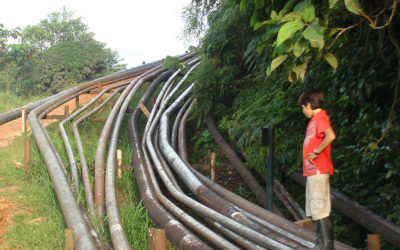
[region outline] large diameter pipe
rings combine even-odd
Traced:
[[[41,110],[37,108],[30,113],[28,117],[34,136],[40,151],[43,156],[48,172],[53,184],[66,222],[68,227],[74,229],[74,239],[77,249],[95,249],[95,243],[91,235],[88,227],[80,211],[80,209],[76,202],[73,194],[65,175],[60,166],[56,156],[51,147],[39,123],[41,122],[37,118],[38,113]]]
[[[165,209],[158,201],[155,196],[153,185],[148,173],[146,164],[140,142],[140,138],[137,124],[142,111],[137,107],[129,120],[129,136],[132,149],[132,159],[136,177],[138,188],[144,204],[148,210],[149,215],[156,224],[165,229],[168,237],[173,243],[181,249],[209,249],[205,244],[192,234],[167,211]],[[155,79],[139,102],[145,104],[146,104],[161,81],[165,80],[165,77],[170,76],[171,72],[166,72]]]

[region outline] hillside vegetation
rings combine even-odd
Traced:
[[[219,127],[235,146],[237,151],[249,155],[247,165],[255,171],[265,172],[266,150],[261,147],[261,128],[274,126],[276,133],[275,176],[279,177],[303,205],[303,191],[278,170],[282,166],[289,167],[291,172],[301,170],[301,147],[306,127],[308,122],[297,105],[297,100],[301,92],[310,87],[319,88],[325,94],[325,106],[337,135],[332,154],[336,171],[331,185],[358,202],[400,226],[400,130],[399,122],[400,46],[400,19],[398,1],[359,1],[355,0],[331,1],[290,0],[286,1],[252,0],[215,0],[207,1],[197,0],[185,9],[183,16],[186,21],[186,36],[200,39],[199,51],[203,59],[194,77],[199,81],[196,87],[197,106],[196,115],[201,122],[209,111],[219,119]],[[367,232],[334,211],[335,237],[357,247],[364,247]],[[384,243],[384,247],[392,248]]]

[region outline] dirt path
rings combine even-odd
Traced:
[[[28,208],[23,208],[21,204],[15,201],[15,199],[10,197],[10,195],[14,196],[14,194],[21,188],[14,186],[7,186],[0,189],[0,249],[9,249],[9,247],[2,237],[7,234],[7,229],[13,222],[13,217],[18,215],[25,213]],[[5,147],[9,145],[13,142],[14,138],[22,134],[22,119],[20,118],[13,121],[7,123],[0,126],[0,148]],[[68,104],[70,112],[76,109],[75,98],[52,111],[49,115],[64,115],[64,106]],[[95,94],[84,94],[79,97],[79,105],[83,105],[87,103],[97,95]],[[47,119],[42,121],[45,126],[58,120],[49,120]],[[30,129],[29,124],[28,125],[28,129]]]
[[[22,127],[22,119],[20,118],[13,121],[7,123],[0,126],[0,148],[5,147],[11,143],[15,137],[21,135]],[[69,110],[70,112],[76,109],[75,100],[76,99],[72,99],[72,100],[50,112],[49,115],[64,115],[64,106],[67,105],[69,106]],[[83,105],[87,103],[97,95],[95,94],[84,94],[79,97],[79,105]],[[57,120],[49,120],[47,119],[42,121],[45,126]],[[28,129],[30,129],[29,124],[28,125]]]

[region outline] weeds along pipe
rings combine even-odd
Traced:
[[[233,240],[237,244],[246,249],[264,249],[264,248],[244,238],[232,231],[226,228],[219,223],[212,220],[206,217],[203,218],[210,224],[214,226],[217,230],[221,232]],[[184,129],[187,118],[190,113],[190,109],[192,108],[194,103],[193,98],[190,98],[182,107],[179,113],[185,114],[185,116],[178,114],[174,122],[174,128],[176,124],[176,132],[172,132],[171,138],[171,142],[176,141],[178,124],[179,124],[179,130],[184,130],[178,133],[180,134],[185,133]],[[155,144],[156,151],[158,155],[159,153],[159,158],[163,158],[159,149],[159,144]],[[184,137],[179,140],[180,145],[184,141]],[[186,148],[182,147],[183,151],[186,152]],[[187,110],[189,103],[191,107]],[[178,146],[181,147],[181,145]],[[164,167],[167,168],[169,167]]]
[[[179,199],[179,192],[170,185],[172,185],[169,179],[165,176],[165,172],[163,170],[160,162],[157,158],[151,139],[151,135],[154,131],[156,122],[150,125],[149,121],[148,122],[145,129],[144,143],[143,148],[147,147],[151,155],[159,173],[167,187],[174,196],[179,200],[183,201],[192,205],[197,205],[196,204],[205,210],[210,211],[213,217],[218,219],[223,220],[224,216],[220,217],[221,215],[213,211],[191,199],[182,194],[182,199]],[[244,230],[238,229],[243,232],[247,233],[256,240],[258,236],[267,241],[271,240],[262,235],[258,235],[258,233],[252,230],[248,229],[242,229]],[[174,91],[169,94],[163,105],[165,105],[173,95],[182,83],[184,81],[181,81],[178,85]],[[161,113],[162,112],[158,111],[156,116],[154,111],[156,109],[153,109],[149,120],[152,119],[155,114],[156,118],[155,120],[158,120]],[[240,224],[234,224],[238,222],[230,221],[232,228],[238,228]],[[155,106],[156,108],[158,104],[159,100],[158,98]],[[191,72],[189,71],[182,80]],[[188,90],[184,91],[188,93]],[[202,215],[207,214],[206,212]],[[192,85],[190,88],[194,86]],[[178,103],[181,101],[177,101]],[[144,149],[144,153],[146,152]]]
[[[219,248],[228,250],[239,249],[239,248],[223,238],[188,215],[184,211],[174,204],[164,196],[158,184],[153,170],[149,168],[149,173],[154,184],[156,196],[167,209],[176,216],[176,217],[205,238]],[[165,172],[167,172],[167,170],[171,171],[166,161],[163,157],[158,142],[158,133],[156,132],[153,136],[154,147],[157,154]],[[176,188],[182,192],[173,174],[170,178],[170,180]],[[205,219],[211,224],[213,224],[213,220]]]
[[[85,115],[76,120],[73,125],[73,131],[77,146],[78,153],[80,157],[81,166],[82,172],[82,176],[84,187],[86,200],[89,209],[89,213],[93,216],[95,215],[94,202],[93,194],[90,179],[89,169],[85,155],[82,142],[78,128],[78,125],[87,118],[93,115],[103,108],[106,104],[110,102],[119,92],[123,90],[122,87],[108,97],[105,101]]]
[[[222,151],[233,165],[247,184],[250,189],[255,195],[260,204],[265,205],[266,203],[266,194],[264,190],[258,182],[247,168],[241,161],[234,151],[224,139],[218,130],[217,126],[212,116],[208,114],[206,121],[207,127],[215,141],[218,145]],[[273,207],[274,212],[284,217],[279,211],[275,205]]]
[[[163,63],[159,60],[153,62],[135,67],[124,71],[118,72],[114,74],[99,78],[86,83],[85,84],[93,85],[97,85],[100,83],[111,83],[129,78],[139,74],[144,71],[154,66]],[[4,113],[0,114],[0,125],[4,124],[10,121],[20,118],[22,113],[22,109],[25,109],[28,113],[39,106],[44,104],[63,95],[68,92],[75,87],[66,90],[49,97],[43,99],[38,101]]]
[[[202,229],[201,224],[195,223],[194,227],[192,222],[188,221],[185,223],[190,223],[191,227],[193,227],[197,232],[201,234],[212,242],[217,246],[223,249],[235,249],[235,247],[231,244],[225,240],[220,238],[219,236],[212,233],[212,231]],[[155,193],[156,193],[158,197],[169,210],[177,215],[180,219],[185,220],[185,216],[182,219],[181,210],[172,204],[168,205],[169,200],[164,197],[162,193],[157,184],[157,181],[151,167],[148,170],[153,180],[154,184],[157,188]],[[152,111],[154,115],[154,111],[157,107],[159,103],[160,99],[162,99],[162,94],[160,94],[154,107]],[[153,116],[151,116],[147,124],[151,123],[151,121]],[[158,151],[158,147],[155,147],[158,155],[161,153]],[[169,86],[166,85],[162,92],[165,89],[169,89]],[[147,156],[144,153],[146,161],[149,161]],[[145,144],[141,146],[145,149]],[[139,157],[140,160],[144,157]],[[147,152],[144,149],[143,152]],[[173,236],[176,236],[175,232]],[[253,249],[257,249],[254,246]],[[149,128],[147,126],[146,130]],[[132,155],[135,157],[135,154]],[[172,206],[172,208],[168,208]],[[179,211],[176,210],[179,209]],[[253,246],[255,245],[251,244]],[[191,249],[193,248],[188,248]]]
[[[132,159],[136,177],[138,188],[144,204],[148,210],[150,216],[156,224],[165,229],[168,237],[171,241],[181,249],[208,249],[208,247],[195,236],[192,234],[167,211],[165,209],[158,201],[153,191],[154,187],[147,171],[147,169],[152,170],[146,166],[146,164],[142,148],[141,149],[140,138],[138,128],[138,122],[142,111],[137,107],[129,120],[129,136],[132,149]],[[154,81],[140,100],[141,103],[146,104],[164,76],[162,75]],[[174,210],[175,211],[179,212],[179,208]],[[162,195],[161,190],[158,193]],[[155,185],[158,182],[154,181]]]
[[[96,88],[95,86],[91,86],[79,91],[78,93],[73,93],[69,96],[64,99],[59,100],[48,107],[42,112],[40,114],[38,117],[39,121],[40,120],[46,115],[53,110],[64,103],[80,95],[80,94],[90,90]],[[50,138],[49,134],[46,132],[45,136],[53,151],[69,183],[70,182],[71,182],[70,178],[64,163],[61,158]],[[41,121],[40,123],[39,123],[43,131],[46,131],[45,127]]]
[[[72,148],[64,128],[64,124],[69,121],[76,117],[93,105],[99,99],[106,93],[112,89],[119,88],[116,92],[112,93],[106,100],[96,107],[94,112],[90,112],[87,114],[91,115],[96,112],[102,108],[117,95],[122,88],[120,88],[128,83],[123,83],[121,84],[115,85],[107,88],[103,90],[93,99],[62,122],[60,124],[60,129],[68,155],[70,165],[75,165],[76,167],[75,157],[73,153]],[[83,148],[77,126],[79,123],[75,122],[73,125],[73,132],[75,136],[76,143],[78,152],[80,157],[82,176],[84,187],[86,203],[91,217],[95,216],[94,206],[93,195],[91,188],[89,172],[87,163],[83,153]],[[89,115],[85,115],[83,119],[80,119],[81,122],[82,120]]]
[[[97,100],[101,97],[109,90],[116,87],[113,86],[108,88],[107,87],[107,91],[105,90],[101,91],[97,96],[88,103],[84,107],[80,109],[81,111],[74,112],[74,113],[70,115],[59,124],[59,129],[63,140],[71,170],[71,172],[73,179],[73,183],[75,190],[76,193],[78,194],[80,190],[79,185],[79,179],[76,162],[70,141],[64,127],[64,123],[68,122],[73,119],[89,107]]]
[[[130,247],[123,228],[118,209],[118,204],[116,196],[115,183],[115,174],[116,152],[120,128],[125,114],[132,99],[143,82],[156,76],[166,70],[161,67],[157,67],[139,76],[140,80],[136,83],[132,89],[128,88],[121,95],[118,101],[123,100],[122,106],[118,109],[118,115],[115,122],[112,135],[110,139],[110,143],[108,151],[105,180],[105,189],[106,207],[108,219],[108,224],[113,244],[116,249],[130,249]],[[118,103],[114,106],[118,106]]]
[[[144,73],[139,77],[133,81],[123,93],[121,97],[118,99],[116,104],[111,111],[109,116],[106,121],[101,134],[96,152],[95,165],[95,205],[97,209],[100,216],[103,217],[105,212],[104,207],[104,159],[107,143],[108,138],[110,130],[118,109],[119,109],[122,104],[123,100],[133,87],[133,85],[137,83],[140,78],[145,76],[162,67],[163,66],[158,66],[149,70]],[[181,57],[182,60],[189,58],[195,55],[193,53]]]
[[[351,219],[372,232],[379,234],[385,239],[396,247],[400,247],[400,228],[394,224],[386,220],[379,215],[354,201],[350,198],[342,193],[331,187],[331,194],[332,206]],[[305,186],[306,180],[300,173],[294,173],[289,176],[301,185]]]
[[[239,207],[233,206],[252,220],[269,229],[282,235],[284,235],[290,239],[303,245],[309,247],[313,247],[314,245],[312,242],[305,240],[298,236],[287,231],[288,230],[283,230],[277,226],[273,224],[258,218],[258,217],[253,215],[245,210],[240,208],[240,203]],[[191,111],[190,107],[185,113],[180,122],[179,131],[180,138],[179,139],[179,148],[181,149],[180,156],[188,158],[186,147],[186,136],[183,136],[186,134],[185,127],[186,121]],[[221,192],[217,193],[224,199],[229,200],[230,196],[235,196],[237,195],[221,187],[221,189],[226,192]],[[219,186],[198,173],[197,171],[193,170],[196,176],[201,176],[203,181],[206,185],[211,183],[219,187]],[[256,205],[245,200],[246,204],[247,202],[251,208]],[[278,217],[278,216],[271,213],[274,216]],[[193,107],[194,103],[190,106]],[[235,204],[230,201],[231,204]],[[237,199],[233,201],[237,201]]]
[[[155,189],[155,193],[164,206],[177,216],[181,220],[182,220],[204,237],[205,237],[222,249],[236,249],[236,247],[210,230],[199,223],[167,199],[162,193],[159,187],[154,173],[151,167],[147,169],[152,180]],[[190,232],[186,232],[178,231],[173,228],[167,227],[166,230],[169,238],[182,249],[193,249],[193,242],[189,241],[182,242],[181,239],[186,237],[182,237],[180,234],[184,233],[191,236]],[[167,95],[171,85],[168,81],[158,97],[152,111],[154,115],[154,111],[158,106],[160,100],[164,100]],[[138,155],[143,154],[143,149],[137,154],[133,153],[133,158],[141,161],[141,164],[147,164],[142,161],[143,157],[134,157]],[[162,214],[157,213],[155,216],[157,216],[159,220],[163,219],[168,221],[169,218],[166,218],[164,213]],[[197,239],[196,241],[200,242],[199,248],[206,248],[203,243]],[[180,189],[171,173],[173,180],[174,185],[180,190]],[[140,111],[138,110],[134,117],[137,122],[138,119],[138,115]],[[160,156],[161,154],[158,147],[156,147],[157,154]],[[137,131],[137,128],[131,126],[133,131]],[[146,161],[148,161],[148,156],[144,153]],[[148,123],[150,123],[153,116],[151,116]],[[165,171],[169,169],[168,167],[163,168]],[[145,147],[143,144],[143,148]],[[163,163],[164,165],[165,159]]]
[[[58,107],[79,95],[96,88],[96,86],[91,86],[72,94],[65,98],[57,101],[50,106],[39,115],[39,119],[41,119],[46,115],[53,110]],[[78,177],[76,164],[74,165],[70,165],[71,173],[73,179],[72,180],[72,184],[75,188],[74,189],[76,195],[76,197],[79,192],[79,177]],[[51,142],[51,139],[47,132],[46,134],[46,138],[47,137],[49,142],[55,153],[59,162],[67,176],[68,176],[68,174],[62,161],[61,158],[58,153],[54,146]],[[40,125],[41,125],[43,130],[45,130],[45,128],[41,122]],[[69,180],[69,176],[67,179]]]
[[[177,199],[190,207],[204,216],[208,216],[211,218],[220,222],[232,230],[235,230],[248,238],[261,245],[268,248],[281,249],[289,249],[291,248],[258,232],[249,228],[245,227],[241,224],[211,209],[179,192],[170,181],[165,174],[154,150],[154,147],[151,140],[151,135],[154,131],[155,127],[154,121],[146,135],[145,133],[146,144],[158,172],[164,183],[172,195]],[[187,168],[185,164],[173,150],[169,150],[167,130],[168,119],[168,115],[163,114],[160,127],[162,131],[160,141],[161,149],[166,158],[188,187],[192,190],[196,190],[195,195],[206,196],[208,199],[207,194],[213,193],[208,190],[203,188],[201,184]],[[232,218],[239,220],[244,219],[241,213],[232,210],[232,208],[226,204],[219,206],[215,204],[221,205],[221,201],[219,197],[215,197],[211,203],[206,199],[203,200],[218,210],[231,214]],[[189,88],[187,88],[179,98],[169,107],[165,113],[171,112],[186,97],[193,87],[193,83]],[[161,113],[159,110],[158,117]],[[213,197],[216,194],[212,194]]]
[[[130,91],[139,80],[145,76],[162,67],[158,66],[146,72],[141,75],[131,82],[118,99],[109,114],[102,130],[101,134],[99,138],[98,146],[96,151],[95,164],[95,206],[100,217],[103,217],[105,213],[104,196],[105,185],[104,180],[104,176],[105,164],[104,160],[107,144],[108,139],[113,123],[118,111],[121,107],[122,103]]]
[[[28,116],[29,122],[34,136],[47,168],[60,204],[67,226],[74,230],[74,238],[76,249],[96,249],[95,244],[88,227],[80,212],[79,207],[76,202],[72,191],[69,186],[67,179],[50,144],[47,140],[45,132],[40,125],[40,121],[36,117],[45,107],[40,106],[31,111],[31,112]]]

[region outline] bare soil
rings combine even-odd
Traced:
[[[7,234],[7,228],[13,223],[12,218],[17,215],[22,214],[29,214],[30,208],[23,207],[18,201],[23,199],[23,197],[17,195],[18,191],[21,187],[11,186],[0,188],[0,249],[10,249],[3,237]],[[20,118],[0,126],[0,148],[8,146],[13,142],[14,138],[22,134],[22,119]],[[49,113],[49,115],[64,115],[64,106],[68,104],[70,112],[76,109],[75,99],[73,99]],[[79,105],[83,105],[87,103],[97,95],[95,94],[84,94],[79,97]],[[46,219],[41,217],[25,223],[38,223]],[[52,120],[46,119],[41,121],[46,126],[53,122],[58,121],[53,119]],[[27,129],[30,130],[29,123]]]

